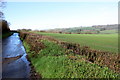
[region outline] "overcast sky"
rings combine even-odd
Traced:
[[[44,29],[62,28],[85,26],[100,25],[113,24],[117,24],[118,22],[118,2],[115,0],[114,1],[112,0],[108,1],[106,0],[106,2],[104,1],[99,2],[94,0],[87,2],[87,0],[86,1],[86,2],[50,2],[7,2],[6,7],[4,10],[5,15],[5,19],[9,21],[11,24],[10,28],[13,29],[22,29],[24,28],[29,29],[29,28],[34,30],[35,29],[43,30]]]

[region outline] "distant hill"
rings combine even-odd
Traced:
[[[66,28],[59,28],[47,30],[49,32],[63,33],[109,33],[114,32],[112,33],[117,33],[118,31],[117,32],[118,28],[118,25],[116,24],[112,24],[114,25],[96,25],[89,27],[80,27]],[[110,31],[109,32],[109,30],[110,30]],[[107,31],[108,32],[106,32],[106,31]]]
[[[107,30],[119,29],[118,28],[118,24],[113,24],[115,25],[96,25],[91,27],[100,29],[105,28]]]

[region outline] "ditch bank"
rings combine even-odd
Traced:
[[[32,65],[30,58],[28,57],[28,53],[26,57],[28,61],[31,63],[29,65],[31,67],[31,71],[30,71],[30,79],[35,79],[35,80],[38,80],[42,78],[40,74],[36,72],[34,66]],[[23,42],[28,35],[27,34],[22,35],[22,32],[19,32],[19,36],[20,36],[21,41]],[[32,46],[31,51],[35,51],[35,52],[38,52],[38,49],[40,49],[41,47],[39,47],[37,46],[35,47],[36,44],[33,45],[31,45]],[[31,44],[32,43],[33,44],[32,42],[33,42],[34,40],[32,41],[32,39],[30,39],[31,41],[29,41],[27,40],[27,42],[29,42],[28,44]],[[40,46],[41,44],[39,44]],[[38,47],[37,49],[36,47]],[[30,42],[31,42],[31,43]],[[24,43],[23,43],[24,44]]]
[[[60,41],[51,37],[47,36],[45,36],[33,33],[27,32],[20,32],[20,36],[21,40],[26,42],[26,43],[30,45],[30,51],[31,51],[35,52],[33,53],[34,55],[32,56],[37,55],[38,52],[44,48],[45,48],[44,44],[41,42],[39,41],[42,40],[48,40],[56,43],[60,45],[64,48],[66,49],[66,50],[65,54],[69,54],[72,53],[84,56],[86,57],[86,60],[92,63],[94,63],[100,65],[102,68],[102,66],[106,66],[112,70],[118,73],[120,72],[120,54],[113,54],[109,52],[104,52],[96,50],[92,50],[91,48],[86,46],[82,47],[78,44],[71,43]]]

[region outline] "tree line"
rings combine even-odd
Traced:
[[[7,19],[6,21],[4,15],[3,11],[2,11],[6,4],[6,2],[4,2],[0,1],[0,31],[2,31],[2,33],[6,33],[10,31],[9,24],[7,21]]]

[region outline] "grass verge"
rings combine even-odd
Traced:
[[[41,42],[43,42],[46,47],[47,48],[45,48],[38,52],[40,53],[36,53],[33,51],[31,51],[30,47],[29,43],[28,45],[24,40],[23,43],[26,49],[26,53],[27,52],[32,64],[33,64],[34,68],[35,66],[36,72],[37,72],[41,74],[42,78],[120,78],[119,75],[120,77],[120,75],[114,72],[106,67],[103,67],[96,64],[85,61],[85,60],[84,56],[76,55],[72,53],[67,55],[66,53],[65,55],[65,49],[63,48],[59,45],[53,42],[46,40],[41,40]]]
[[[0,35],[0,39],[8,37],[13,34],[12,32],[8,32],[6,33],[2,33],[4,34]]]

